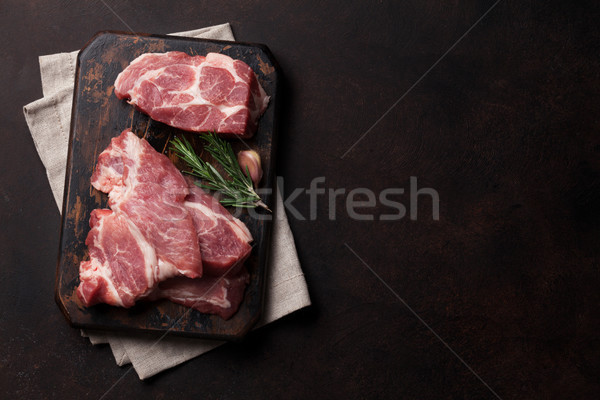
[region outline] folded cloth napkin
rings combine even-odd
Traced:
[[[39,156],[45,167],[53,195],[60,211],[63,195],[72,101],[77,55],[78,51],[62,53],[39,57],[43,98],[24,106],[24,114]],[[163,338],[138,334],[84,330],[81,334],[89,339],[92,344],[108,343],[118,365],[132,364],[141,380],[198,356],[224,343],[219,341],[177,337],[169,334]],[[297,255],[292,233],[288,223],[279,189],[276,188],[275,218],[273,229],[272,246],[268,271],[265,304],[263,315],[257,326],[261,326],[311,304],[309,294]],[[179,36],[225,40],[234,40],[230,25],[228,23],[200,29],[172,34]]]

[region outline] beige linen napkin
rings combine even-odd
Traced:
[[[75,71],[77,51],[43,56],[39,57],[42,86],[44,97],[25,106],[23,111],[38,153],[46,169],[51,189],[59,210],[62,206]],[[264,325],[301,308],[311,305],[306,284],[297,255],[292,233],[289,226],[279,190],[276,189],[275,215],[270,262],[268,270],[265,305],[262,318],[258,326]],[[133,334],[86,330],[81,332],[93,344],[108,343],[118,365],[132,364],[141,380],[198,356],[224,343],[217,341],[178,337],[169,335],[160,340],[156,337]],[[234,41],[230,25],[227,23],[196,30],[177,33],[173,35]]]

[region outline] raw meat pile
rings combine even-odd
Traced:
[[[165,53],[146,53],[133,60],[127,68],[119,74],[115,82],[115,94],[120,99],[126,99],[153,119],[181,129],[195,132],[214,131],[221,136],[233,136],[248,138],[254,135],[260,117],[268,106],[269,98],[259,83],[253,70],[244,62],[222,54],[210,53],[205,56],[190,56],[182,52],[173,51]]]
[[[155,151],[148,142],[125,129],[100,155],[90,182],[95,188],[108,194],[110,209],[93,209],[90,219],[90,231],[86,240],[91,259],[80,263],[80,284],[76,293],[85,306],[101,303],[130,308],[137,300],[164,298],[206,312],[218,314],[227,319],[237,311],[249,276],[243,264],[250,253],[252,237],[244,224],[234,217],[211,196],[183,177],[167,157]]]

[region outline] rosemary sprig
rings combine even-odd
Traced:
[[[191,144],[183,136],[182,140],[178,138],[171,140],[171,150],[190,167],[192,171],[183,171],[199,178],[204,182],[196,185],[206,189],[217,191],[222,195],[220,202],[225,206],[248,208],[262,207],[267,210],[271,211],[254,190],[252,181],[248,174],[244,174],[240,168],[230,143],[217,137],[215,133],[208,133],[200,136],[206,143],[205,149],[220,164],[231,179],[227,180],[210,164],[202,160],[195,152]]]

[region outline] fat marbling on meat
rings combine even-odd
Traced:
[[[77,289],[77,295],[85,306],[101,303],[130,308],[138,300],[166,299],[208,313],[218,314],[225,319],[230,318],[239,308],[249,276],[244,264],[251,251],[252,236],[246,226],[226,210],[213,196],[196,186],[191,178],[185,179],[167,157],[155,151],[148,142],[126,129],[100,154],[91,181],[96,189],[108,193],[110,209],[93,209],[90,218],[90,230],[86,240],[90,259],[80,263],[80,283]]]
[[[254,239],[244,223],[230,214],[219,202],[216,198],[196,185],[192,178],[187,178],[190,194],[186,197],[184,205],[192,216],[197,234],[202,256],[204,274],[214,276],[221,276],[227,273],[233,274],[242,266],[244,261],[249,255],[252,249],[250,243]]]
[[[91,179],[92,186],[100,191],[108,193],[110,209],[124,215],[132,222],[155,249],[158,260],[158,275],[160,280],[181,274],[191,278],[202,276],[201,255],[193,220],[184,205],[185,198],[189,193],[188,185],[180,172],[165,155],[159,153],[145,140],[139,138],[129,130],[124,130],[121,135],[112,139],[110,144],[100,155]]]
[[[80,263],[80,283],[77,289],[77,294],[84,305],[89,306],[99,303],[104,303],[115,306],[130,307],[134,305],[135,301],[148,295],[154,288],[159,279],[157,258],[153,246],[146,240],[138,229],[124,216],[105,209],[96,209],[91,212],[90,223],[91,229],[88,234],[85,242],[88,247],[90,259]]]
[[[244,62],[219,53],[209,53],[205,56],[191,56],[182,52],[173,51],[165,53],[145,53],[133,60],[118,76],[115,82],[115,95],[120,99],[125,99],[155,120],[184,130],[196,132],[213,131],[222,136],[235,136],[245,138],[253,136],[256,131],[259,119],[266,109],[270,98],[259,83],[253,70]]]

